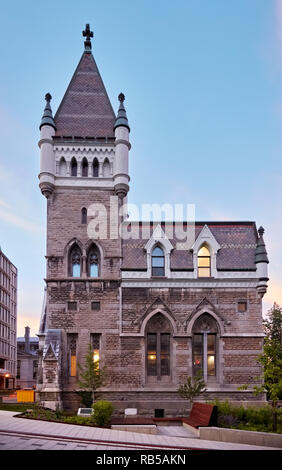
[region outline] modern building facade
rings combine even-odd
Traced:
[[[16,386],[17,388],[26,389],[35,388],[37,380],[38,358],[38,353],[39,341],[38,337],[30,337],[30,329],[27,325],[25,328],[25,337],[17,337],[17,363]]]
[[[265,396],[253,397],[251,389],[238,391],[241,384],[259,384],[260,366],[257,361],[263,342],[262,315],[262,298],[267,288],[268,259],[263,238],[264,228],[257,229],[254,221],[183,223],[183,230],[194,235],[189,246],[181,243],[178,223],[128,222],[122,208],[129,190],[129,125],[124,105],[124,94],[119,95],[119,109],[115,116],[91,50],[91,32],[87,25],[85,32],[85,49],[54,118],[50,107],[51,95],[46,94],[46,105],[40,126],[40,146],[41,163],[39,179],[41,192],[47,199],[47,265],[45,295],[39,330],[39,365],[37,389],[38,399],[49,407],[77,408],[80,402],[77,393],[78,363],[83,364],[88,346],[92,345],[94,359],[107,368],[108,382],[100,389],[100,396],[113,402],[118,412],[134,405],[140,414],[172,416],[184,414],[188,404],[176,393],[179,385],[199,371],[203,374],[208,389],[199,399],[219,398],[240,401],[264,400]],[[118,230],[120,222],[123,230]]]
[[[17,269],[2,251],[0,247],[0,390],[11,389],[15,387],[16,367],[16,339],[17,317]]]

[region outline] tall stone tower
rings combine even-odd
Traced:
[[[116,211],[129,190],[128,155],[130,147],[129,138],[130,130],[124,106],[124,94],[119,95],[120,104],[117,116],[115,115],[91,50],[92,32],[87,24],[83,34],[85,38],[83,54],[54,118],[50,107],[51,95],[46,93],[46,105],[40,126],[40,163],[39,186],[47,201],[47,240],[46,257],[47,263],[45,297],[39,330],[40,354],[37,391],[40,401],[49,407],[72,407],[77,399],[75,392],[77,388],[78,363],[83,363],[89,343],[93,348],[94,357],[101,360],[100,348],[109,351],[116,349],[110,335],[103,335],[103,331],[119,334],[121,243],[116,224],[109,220],[110,211]],[[100,215],[98,227],[93,227],[95,241],[89,233],[91,216],[95,216],[97,207]],[[96,237],[97,229],[100,234]]]

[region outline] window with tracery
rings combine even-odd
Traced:
[[[75,277],[80,277],[81,275],[81,252],[80,248],[76,245],[71,249],[70,254],[70,267],[69,272],[70,270],[70,276]]]
[[[148,323],[146,329],[146,370],[148,378],[153,377],[158,381],[170,379],[171,373],[171,330],[169,322],[162,314],[158,313],[151,318]]]
[[[91,277],[98,277],[99,275],[99,255],[98,251],[96,247],[92,247],[89,252],[88,255],[88,276]]]
[[[217,352],[218,330],[217,323],[211,315],[207,314],[202,314],[196,321],[193,327],[192,345],[193,355],[193,376],[200,372],[201,372],[206,382],[210,378],[216,378],[217,372]]]

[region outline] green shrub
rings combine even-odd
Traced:
[[[97,426],[105,426],[109,424],[114,408],[111,402],[100,400],[93,404],[92,407],[94,411],[94,413],[93,417],[94,421]]]
[[[233,406],[227,401],[214,400],[212,404],[216,405],[218,409],[218,425],[221,427],[229,427],[241,429],[265,432],[272,432],[272,408],[268,405],[261,407],[251,406],[253,407]],[[282,409],[279,409],[277,419],[277,432],[282,433]]]

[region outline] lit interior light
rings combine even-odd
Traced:
[[[156,360],[156,354],[150,354],[149,357],[149,359],[153,361]]]
[[[94,363],[100,362],[99,361],[99,350],[94,350],[93,355],[93,359]]]

